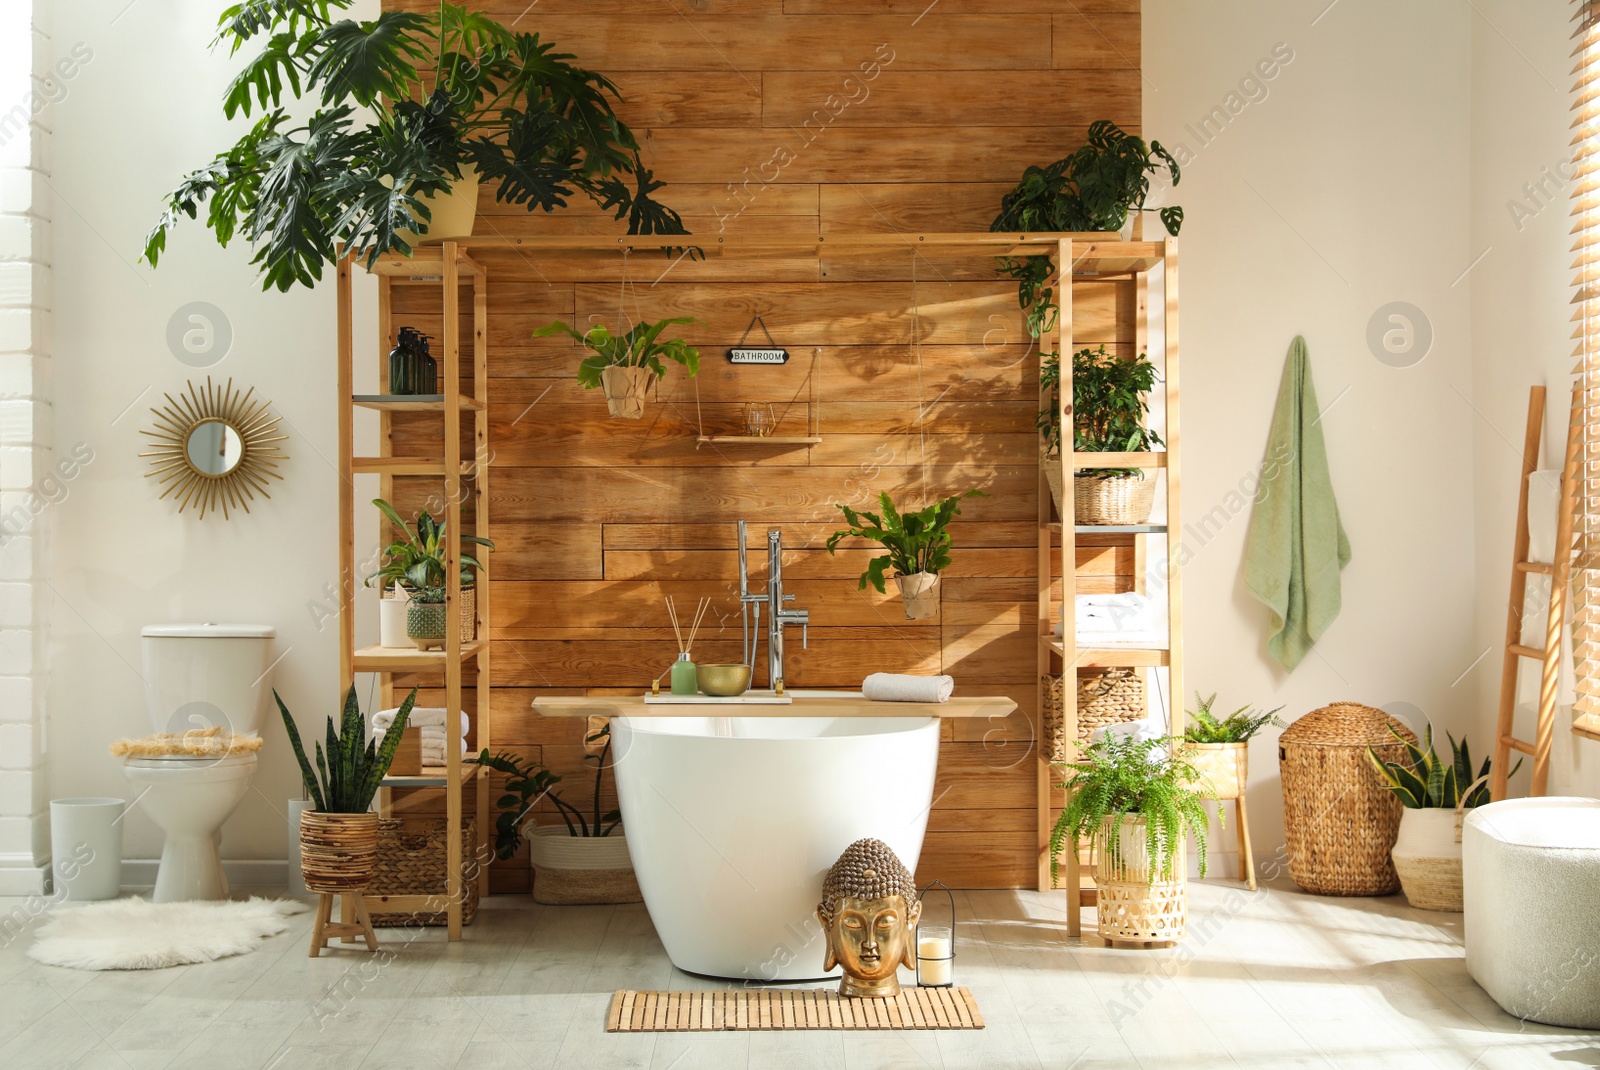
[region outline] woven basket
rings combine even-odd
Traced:
[[[447,896],[447,823],[442,819],[382,819],[378,826],[377,864],[366,895],[416,895]],[[462,921],[469,925],[475,918],[479,905],[477,866],[472,858],[476,837],[476,823],[470,818],[463,822],[462,893]],[[374,926],[445,925],[449,919],[446,912],[372,912],[371,917]]]
[[[1307,714],[1290,725],[1279,739],[1280,770],[1284,802],[1289,876],[1301,887],[1316,894],[1351,896],[1388,895],[1400,890],[1399,879],[1391,858],[1403,807],[1397,798],[1382,785],[1367,755],[1369,745],[1385,760],[1404,761],[1405,747],[1388,731],[1391,725],[1408,741],[1416,741],[1414,733],[1381,711],[1358,703],[1339,702]]]
[[[1136,525],[1148,523],[1154,501],[1157,481],[1153,473],[1104,477],[1081,475],[1074,478],[1074,511],[1077,524]]]
[[[563,825],[535,829],[530,838],[530,857],[534,868],[533,897],[537,903],[552,905],[627,903],[642,902],[642,897],[627,850],[625,835],[620,829],[605,837],[572,837]]]
[[[1079,669],[1077,676],[1077,746],[1079,750],[1087,746],[1094,730],[1116,724],[1142,720],[1147,716],[1144,675],[1138,669],[1112,668],[1108,669]],[[1048,676],[1044,711],[1044,745],[1048,760],[1058,762],[1069,761],[1064,725],[1062,676]]]
[[[1186,849],[1180,842],[1173,865],[1174,880],[1152,879],[1152,864],[1148,856],[1144,819],[1125,816],[1118,838],[1118,849],[1114,854],[1105,850],[1105,831],[1116,817],[1105,818],[1101,833],[1095,837],[1097,920],[1099,934],[1103,939],[1130,942],[1154,943],[1182,940],[1186,921]]]
[[[308,809],[300,815],[301,871],[307,888],[312,893],[347,893],[367,890],[374,875],[377,852],[378,816],[373,813],[328,813]]]
[[[1200,775],[1194,786],[1200,789],[1214,792],[1214,797],[1220,801],[1234,800],[1242,795],[1246,787],[1248,771],[1248,742],[1218,743],[1187,743],[1183,744],[1182,755]]]

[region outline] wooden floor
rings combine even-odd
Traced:
[[[493,897],[461,944],[447,945],[438,929],[407,945],[393,939],[375,956],[356,951],[308,959],[309,915],[254,954],[211,964],[154,971],[97,974],[40,966],[25,957],[33,912],[23,899],[0,902],[0,1067],[33,1070],[58,1067],[155,1068],[498,1068],[856,1068],[1136,1068],[1227,1067],[1564,1068],[1600,1065],[1600,1037],[1518,1022],[1503,1013],[1469,980],[1462,962],[1460,917],[1413,911],[1400,900],[1323,900],[1274,886],[1252,894],[1231,883],[1193,885],[1191,938],[1177,950],[1145,953],[1089,948],[1062,935],[1063,896],[1018,892],[959,892],[958,982],[972,987],[988,1026],[976,1032],[606,1034],[604,1018],[614,990],[712,987],[670,967],[643,907],[540,908],[524,897]]]

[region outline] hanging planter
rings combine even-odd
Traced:
[[[657,340],[668,325],[690,325],[699,322],[691,318],[678,316],[653,323],[639,322],[623,335],[613,335],[604,325],[597,325],[582,334],[564,322],[558,321],[533,331],[535,338],[565,334],[577,340],[593,352],[579,364],[577,376],[580,385],[587,389],[603,388],[611,418],[641,419],[648,388],[666,375],[665,359],[681,364],[692,378],[698,371],[700,352],[680,338]]]
[[[613,418],[638,420],[642,417],[649,389],[655,378],[654,371],[645,367],[622,367],[614,366],[605,368],[600,374],[601,385],[608,405],[609,414]]]
[[[901,596],[907,620],[920,620],[932,618],[937,615],[940,603],[939,594],[939,577],[937,573],[921,572],[909,575],[896,575],[894,579]]]

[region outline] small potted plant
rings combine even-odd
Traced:
[[[1107,119],[1092,124],[1082,145],[1071,154],[1043,167],[1028,165],[1017,185],[1002,198],[1001,209],[991,225],[991,231],[1091,233],[1121,231],[1130,212],[1146,211],[1151,176],[1166,168],[1175,187],[1182,178],[1178,162],[1160,143],[1129,134]],[[1000,272],[1018,280],[1020,306],[1025,310],[1029,331],[1035,339],[1054,327],[1056,307],[1051,283],[1056,268],[1050,255],[1000,258]],[[1185,215],[1181,206],[1159,208],[1159,216],[1169,233],[1177,236]]]
[[[1188,712],[1189,722],[1184,729],[1182,751],[1186,759],[1196,770],[1202,783],[1210,787],[1212,796],[1220,801],[1237,799],[1245,794],[1248,774],[1248,741],[1268,723],[1282,728],[1288,725],[1277,715],[1283,707],[1264,712],[1248,706],[1242,707],[1220,720],[1211,711],[1217,695],[1203,698],[1196,693],[1197,709]]]
[[[1148,395],[1157,381],[1157,372],[1144,353],[1127,360],[1108,353],[1103,345],[1095,349],[1082,349],[1073,355],[1074,448],[1076,452],[1145,452],[1163,444],[1160,436],[1144,424],[1148,414]],[[1088,469],[1074,475],[1074,512],[1076,523],[1130,525],[1147,523],[1154,501],[1156,479],[1151,469]],[[1062,508],[1062,476],[1059,463],[1048,463],[1060,455],[1060,431],[1056,416],[1057,394],[1061,381],[1058,355],[1050,354],[1041,364],[1041,380],[1052,403],[1039,412],[1038,425],[1043,441],[1046,474],[1059,514],[1066,516]]]
[[[406,634],[421,650],[442,645],[445,635],[444,625],[446,522],[435,520],[427,510],[422,510],[417,517],[414,536],[408,525],[391,504],[380,498],[372,503],[405,537],[391,543],[384,551],[382,565],[365,579],[368,586],[381,581],[387,598],[391,590],[398,588],[409,599],[406,614]],[[486,568],[475,556],[463,553],[461,557],[461,603],[459,617],[461,642],[469,642],[475,635],[476,605],[475,583],[476,571]],[[494,549],[494,543],[487,538],[463,534],[462,543]]]
[[[533,331],[534,338],[565,334],[577,340],[593,352],[580,363],[577,378],[584,389],[602,388],[612,418],[641,419],[649,387],[664,377],[667,370],[662,358],[681,364],[692,378],[698,371],[700,352],[680,338],[659,339],[664,330],[671,325],[691,325],[699,322],[691,317],[676,317],[652,323],[640,322],[620,336],[599,323],[582,334],[566,323],[558,321]]]
[[[1185,843],[1191,833],[1196,838],[1200,876],[1205,876],[1207,813],[1202,803],[1207,796],[1194,787],[1199,774],[1181,754],[1167,754],[1173,738],[1141,739],[1124,735],[1112,735],[1087,747],[1080,762],[1054,764],[1065,771],[1066,804],[1053,827],[1049,843],[1053,879],[1063,849],[1076,850],[1080,840],[1089,840],[1095,860],[1099,935],[1105,940],[1141,943],[1171,942],[1184,935],[1186,870]]]
[[[563,779],[538,762],[525,760],[507,751],[493,756],[485,749],[476,760],[479,765],[507,775],[496,822],[496,855],[503,860],[513,856],[524,834],[524,824],[533,824],[532,812],[541,800],[548,799],[563,819],[564,826],[535,827],[526,829],[534,875],[533,895],[536,902],[556,905],[640,902],[642,897],[634,874],[619,810],[601,811],[601,796],[611,751],[609,720],[594,718],[585,736],[586,760],[596,764],[592,804],[588,813],[564,799],[554,788]]]
[[[577,191],[627,223],[631,234],[683,234],[680,216],[650,196],[662,186],[641,163],[637,138],[612,110],[618,89],[608,78],[570,63],[575,58],[536,33],[517,32],[462,4],[439,3],[434,10],[385,10],[371,21],[339,17],[355,0],[254,0],[225,8],[216,40],[235,54],[248,47],[253,54],[225,91],[224,116],[263,114],[234,146],[186,177],[170,195],[165,213],[148,238],[144,257],[155,267],[173,224],[201,216],[223,246],[237,234],[250,242],[266,288],[312,287],[341,255],[351,255],[371,266],[387,251],[409,256],[416,240],[470,235],[480,179],[495,186],[495,201],[553,213]]]
[[[333,717],[327,718],[326,750],[321,742],[315,743],[316,769],[306,755],[294,719],[275,690],[274,695],[313,808],[301,814],[300,833],[303,876],[308,890],[319,893],[344,893],[362,891],[370,884],[377,861],[379,816],[369,808],[401,740],[418,692],[414,688],[397,710],[393,724],[379,746],[368,740],[366,723],[353,685],[346,697],[337,736]]]
[[[883,545],[889,553],[872,559],[861,576],[857,590],[865,590],[869,582],[880,593],[886,593],[885,570],[892,567],[908,621],[936,616],[939,604],[939,573],[950,564],[951,538],[947,529],[952,518],[961,514],[960,501],[972,496],[988,496],[975,489],[943,499],[917,512],[898,513],[887,492],[879,495],[883,516],[838,505],[851,527],[833,533],[826,542],[828,553],[834,554],[839,543],[847,537],[860,537]]]
[[[1427,727],[1420,747],[1390,727],[1390,731],[1406,750],[1405,762],[1387,761],[1369,746],[1368,756],[1384,785],[1405,806],[1391,855],[1404,892],[1411,905],[1426,910],[1461,912],[1463,908],[1461,837],[1464,811],[1491,801],[1487,783],[1493,759],[1486,757],[1474,777],[1469,745],[1465,738],[1458,743],[1447,733],[1453,761],[1444,764],[1434,750],[1431,725]],[[1509,775],[1521,769],[1520,759]]]

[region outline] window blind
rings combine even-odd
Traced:
[[[1600,723],[1600,0],[1576,0],[1574,19],[1574,68],[1572,144],[1575,179],[1572,196],[1575,337],[1583,438],[1572,579],[1574,606],[1574,645],[1577,700],[1575,715],[1580,722]]]

